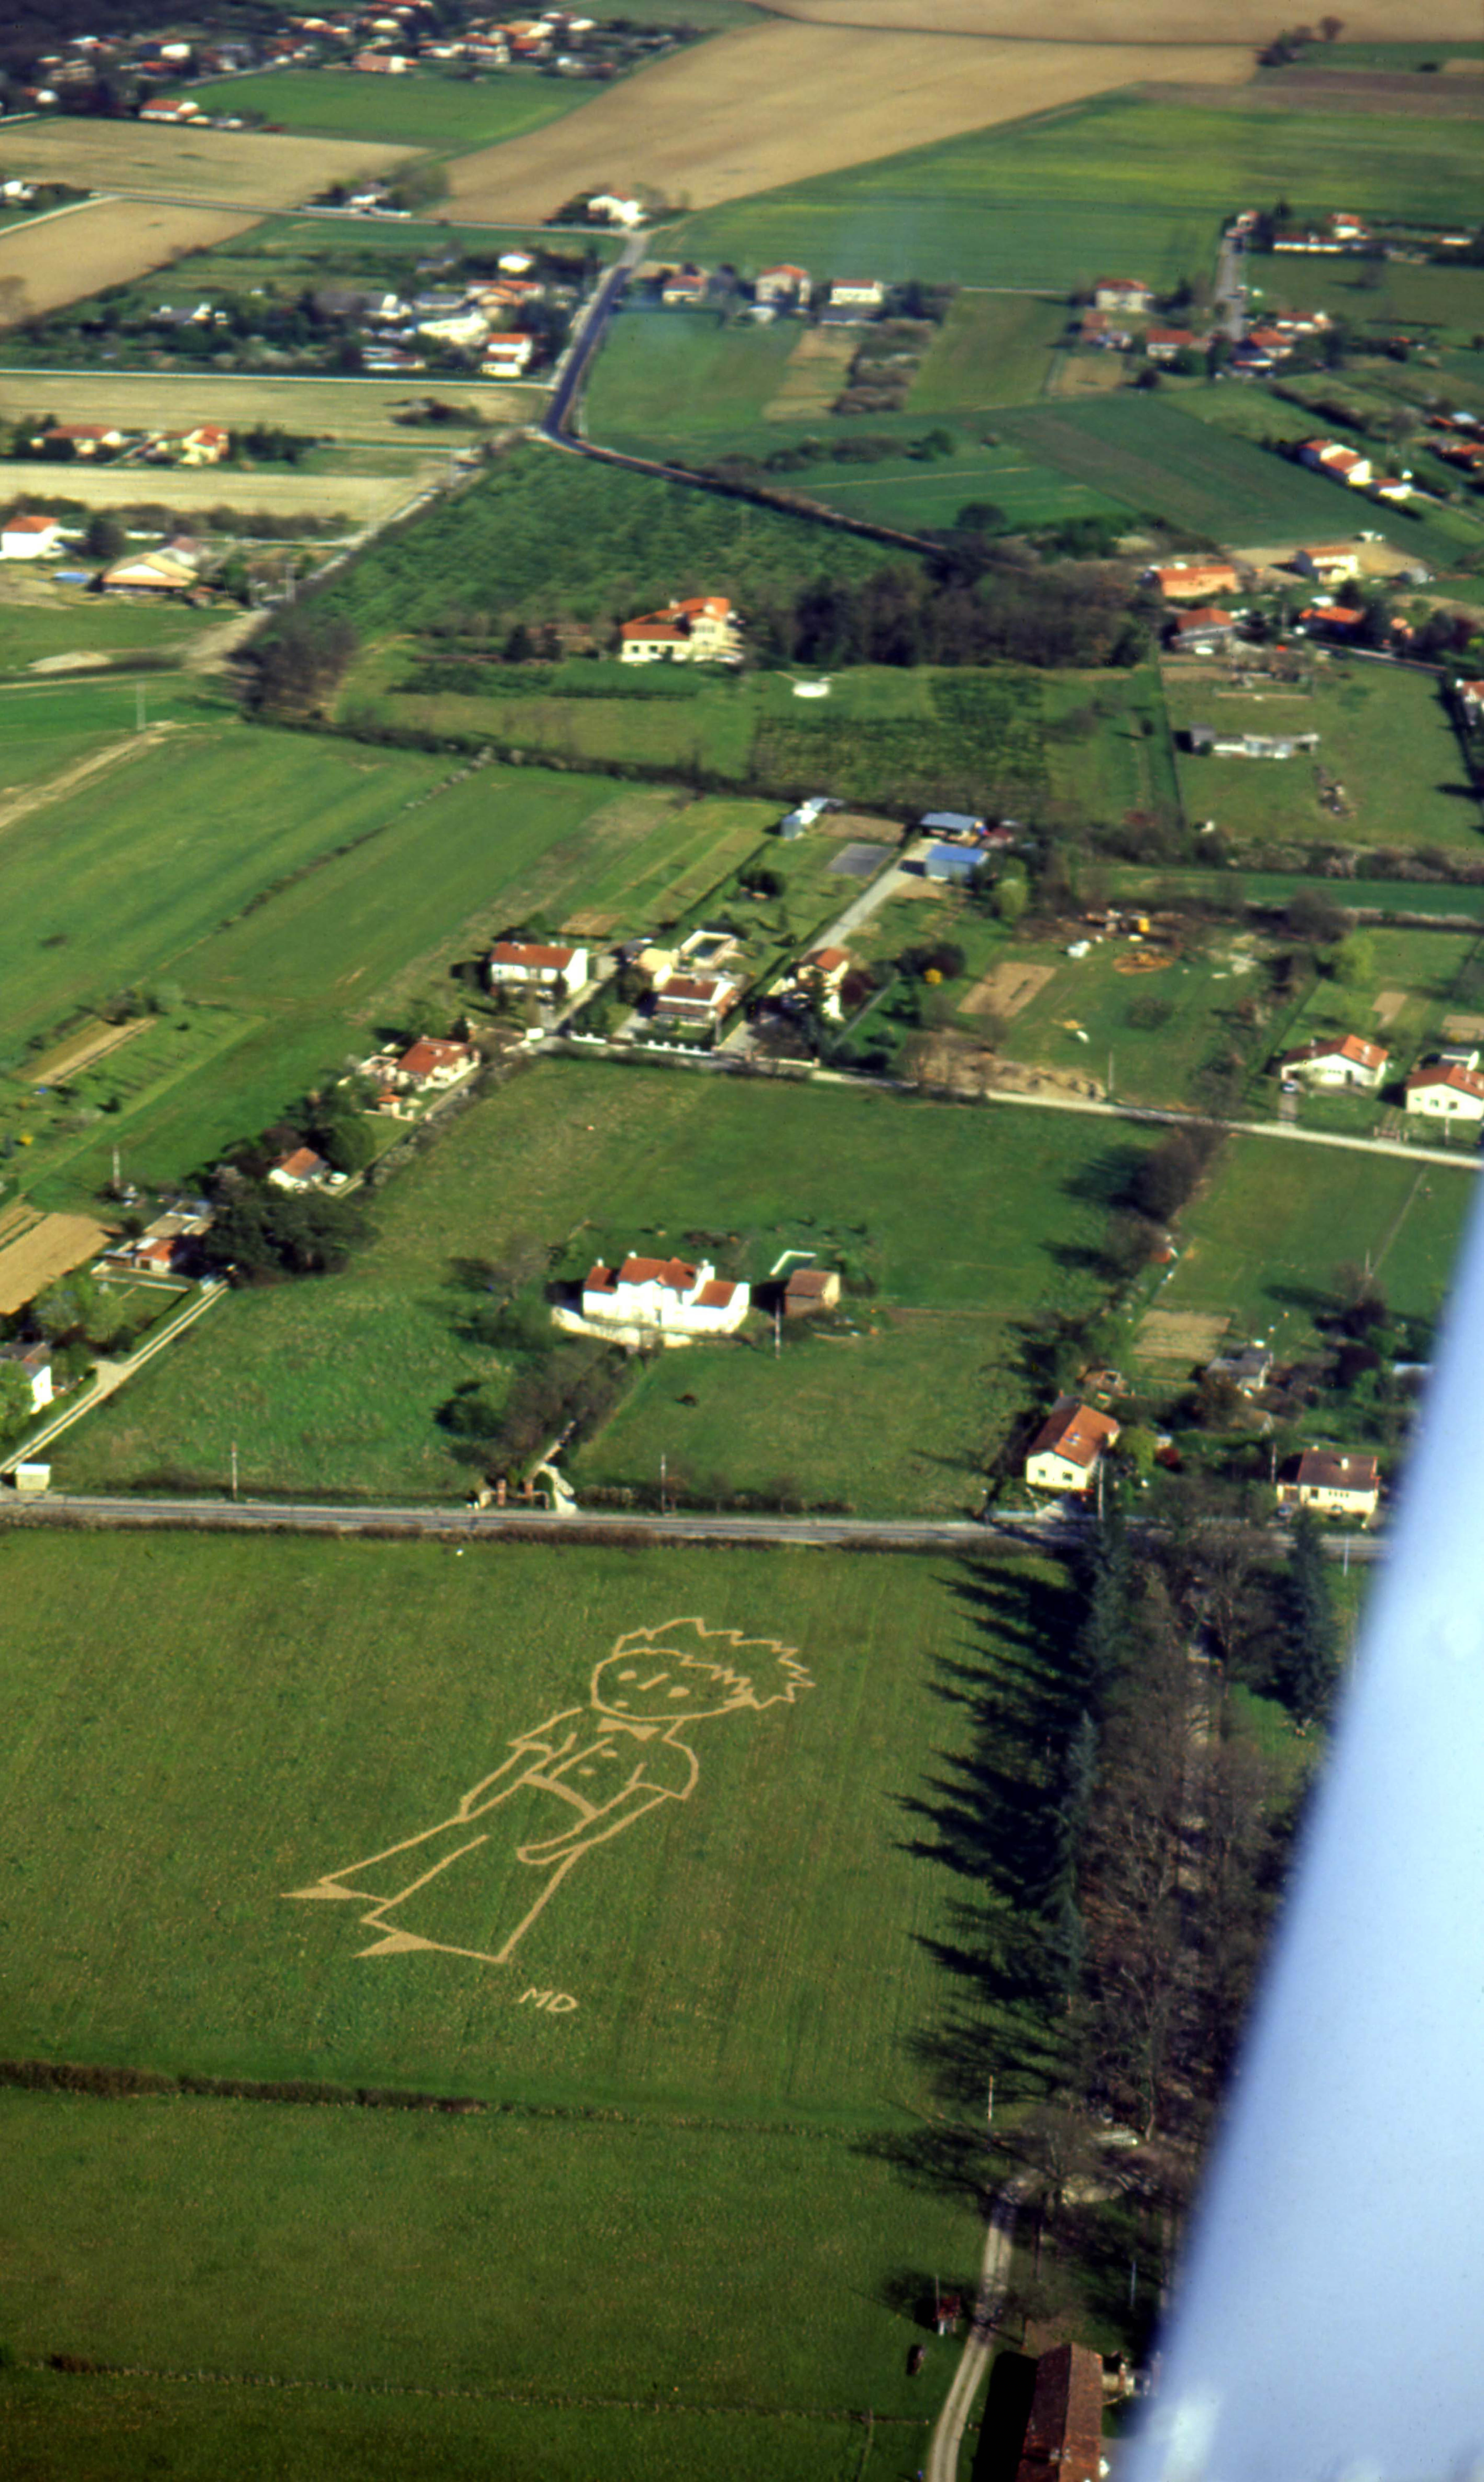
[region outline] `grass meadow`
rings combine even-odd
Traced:
[[[1107,1132],[1095,1122],[949,1110],[838,1090],[733,1084],[651,1066],[543,1063],[462,1118],[413,1175],[392,1183],[376,1202],[381,1237],[342,1277],[240,1295],[57,1445],[56,1471],[67,1488],[126,1488],[168,1474],[204,1489],[220,1488],[236,1439],[244,1488],[270,1493],[455,1497],[470,1474],[438,1414],[459,1386],[476,1383],[497,1397],[515,1384],[521,1358],[470,1341],[467,1263],[526,1261],[576,1275],[592,1255],[654,1245],[705,1248],[724,1272],[757,1280],[790,1248],[842,1255],[851,1268],[849,1336],[791,1332],[777,1362],[768,1333],[667,1356],[642,1370],[617,1418],[575,1457],[575,1484],[654,1493],[661,1446],[702,1500],[711,1487],[887,1514],[953,1513],[977,1506],[985,1465],[1022,1406],[1019,1323],[1045,1306],[1098,1296],[1093,1255],[1106,1199]]]
[[[1183,679],[1177,665],[1166,670],[1166,693],[1177,744],[1176,765],[1187,812],[1194,818],[1213,817],[1223,836],[1235,845],[1338,843],[1392,850],[1476,848],[1481,826],[1480,800],[1469,783],[1452,722],[1435,681],[1425,674],[1335,658],[1317,667],[1312,696],[1242,695],[1209,680]],[[1316,757],[1259,761],[1193,755],[1178,747],[1181,728],[1197,722],[1213,723],[1220,731],[1316,730],[1321,738]],[[1318,771],[1344,786],[1345,809],[1337,816],[1319,799]]]
[[[403,1002],[429,992],[461,1005],[448,967],[527,913],[566,918],[592,883],[612,886],[634,848],[641,879],[655,868],[649,841],[658,822],[685,809],[676,795],[617,790],[606,780],[491,768],[451,783],[447,759],[378,751],[226,721],[217,712],[210,728],[159,746],[15,824],[0,850],[0,968],[6,976],[13,1069],[25,1066],[19,1040],[53,1030],[129,985],[166,989],[169,1017],[212,1027],[195,1074],[182,1054],[143,1086],[97,1071],[66,1109],[28,1096],[19,1080],[0,1088],[0,1128],[39,1137],[23,1179],[50,1206],[93,1196],[108,1177],[114,1145],[123,1144],[131,1176],[144,1183],[180,1178],[274,1119],[381,1025],[397,1026]],[[707,885],[724,880],[734,857],[738,805],[700,805],[679,832],[699,859],[709,837],[726,841]],[[744,805],[749,848],[772,813]],[[118,1092],[121,1114],[97,1122],[91,1107]],[[76,696],[122,700],[122,688]]]
[[[1333,1309],[1335,1271],[1368,1259],[1395,1314],[1422,1322],[1436,1319],[1445,1295],[1465,1222],[1475,1197],[1471,1171],[1253,1137],[1229,1139],[1207,1186],[1180,1218],[1184,1246],[1170,1277],[1156,1296],[1160,1310],[1231,1316],[1233,1333],[1272,1335],[1280,1361],[1300,1352],[1312,1341],[1314,1314]]]
[[[857,1556],[242,1541],[13,1536],[3,1553],[27,1624],[6,1654],[7,1704],[25,1763],[8,1777],[8,1961],[0,1970],[0,2046],[8,2054],[260,2078],[302,2074],[482,2098],[489,2110],[460,2118],[189,2099],[113,2101],[6,2093],[7,2341],[24,2363],[60,2351],[143,2373],[216,2371],[315,2391],[340,2388],[376,2473],[400,2429],[396,2390],[471,2390],[503,2473],[579,2476],[606,2444],[614,2471],[678,2477],[685,2453],[742,2478],[911,2474],[959,2347],[934,2344],[923,2389],[903,2367],[933,2276],[964,2284],[980,2248],[967,2184],[914,2175],[914,2112],[962,2101],[993,2068],[1005,2104],[1035,2093],[1051,2056],[1033,1974],[997,1958],[1036,1867],[1035,1811],[1071,1601],[1060,1573],[1039,1563],[968,1564]],[[503,1967],[434,1949],[370,1958],[359,1905],[292,1902],[283,1893],[441,1818],[522,1731],[586,1700],[589,1668],[632,1628],[660,1629],[679,1615],[795,1649],[809,1677],[792,1702],[693,1720],[695,1790],[583,1856]],[[460,1892],[476,1947],[532,1902],[514,1827]],[[40,2423],[45,2383],[5,2373],[0,2411]],[[423,2435],[462,2442],[468,2407],[419,2406]],[[142,2423],[213,2419],[188,2391],[156,2410],[143,2388]],[[871,2406],[888,2433],[876,2459],[841,2422]]]
[[[1320,114],[1147,101],[1124,94],[1100,97],[1037,121],[985,132],[828,174],[698,215],[679,227],[673,246],[706,264],[725,258],[751,269],[787,258],[820,269],[869,263],[877,275],[1070,292],[1113,266],[1166,285],[1208,267],[1220,221],[1237,198],[1287,196],[1295,217],[1323,214],[1342,195],[1362,215],[1403,214],[1446,222],[1470,183],[1477,138],[1469,123],[1367,116],[1363,149],[1349,121]]]
[[[1110,396],[1003,413],[996,427],[1031,456],[1123,500],[1134,510],[1163,515],[1206,537],[1231,543],[1328,540],[1354,523],[1355,502],[1346,503],[1336,485],[1250,441],[1194,418],[1170,398],[1123,389]],[[1391,543],[1413,556],[1445,563],[1457,554],[1456,540],[1428,519],[1415,520],[1368,501],[1364,510]]]
[[[458,79],[428,68],[398,76],[367,74],[346,68],[287,69],[192,87],[191,92],[203,110],[263,116],[268,122],[294,135],[376,140],[420,148],[437,155],[463,153],[526,135],[587,100],[593,91],[582,84],[519,72],[473,80]]]

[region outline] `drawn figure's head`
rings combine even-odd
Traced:
[[[684,1619],[649,1630],[634,1630],[620,1638],[611,1653],[596,1666],[591,1687],[594,1706],[623,1721],[649,1724],[712,1716],[742,1707],[759,1708],[789,1702],[813,1684],[793,1650],[777,1641],[743,1639],[737,1631],[709,1631],[700,1619]]]

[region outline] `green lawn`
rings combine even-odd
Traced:
[[[1342,196],[1361,213],[1450,218],[1472,179],[1477,134],[1470,122],[1367,116],[1361,146],[1352,121],[1323,115],[1146,101],[1126,94],[1101,97],[1046,119],[981,133],[826,175],[696,216],[679,228],[675,246],[706,263],[725,258],[752,269],[787,257],[816,268],[868,261],[879,275],[1072,290],[1112,265],[1163,284],[1209,268],[1218,224],[1237,198],[1287,196],[1295,217],[1325,212]]]
[[[1284,872],[1148,869],[1119,864],[1108,872],[1110,893],[1160,906],[1190,900],[1249,905],[1265,909],[1283,909],[1302,890],[1317,891],[1335,900],[1335,881]],[[1344,906],[1391,913],[1399,912],[1484,923],[1484,886],[1446,884],[1402,883],[1389,880],[1346,879],[1343,889]]]
[[[1358,330],[1375,328],[1390,332],[1397,326],[1433,332],[1438,343],[1458,335],[1465,340],[1484,329],[1484,269],[1470,266],[1416,265],[1400,261],[1307,258],[1286,254],[1248,257],[1247,274],[1254,297],[1266,314],[1323,307]]]
[[[619,790],[604,779],[490,768],[450,782],[451,762],[217,719],[209,729],[165,744],[17,823],[0,844],[0,968],[6,975],[12,1065],[25,1067],[19,1037],[46,1033],[130,985],[168,990],[167,1015],[212,1027],[193,1071],[190,1044],[139,1082],[124,1052],[117,1078],[105,1062],[66,1104],[28,1101],[17,1085],[0,1090],[0,1126],[46,1135],[18,1171],[50,1206],[83,1203],[107,1180],[116,1143],[139,1182],[175,1179],[215,1160],[223,1148],[258,1130],[357,1050],[413,995],[461,1005],[448,968],[525,913],[574,911],[591,883],[623,875],[624,856],[678,806],[676,796]],[[702,807],[682,833],[700,842],[738,824],[725,805]],[[749,845],[772,814],[749,805]],[[95,1108],[118,1093],[122,1113],[98,1121]],[[711,884],[732,866],[729,847]]]
[[[724,2437],[729,2470],[741,2482],[891,2482],[917,2469],[929,2427],[928,2416],[867,2436],[860,2419],[815,2421],[792,2414],[748,2417],[687,2413],[663,2420],[592,2407],[575,2416],[566,2408],[497,2399],[486,2390],[436,2401],[412,2389],[401,2399],[331,2386],[318,2394],[172,2378],[154,2381],[15,2369],[0,2375],[0,2431],[16,2482],[152,2482],[163,2472],[181,2482],[486,2482],[493,2465],[506,2482],[590,2482],[594,2472],[642,2474],[645,2482],[688,2482]]]
[[[1004,2104],[1035,2092],[1053,2053],[1033,1961],[1005,1942],[1045,1862],[1039,1803],[1064,1716],[1056,1668],[1073,1609],[1065,1579],[1047,1566],[829,1555],[234,1540],[13,1536],[4,1553],[17,1611],[2,1658],[13,1738],[0,2043],[5,2054],[250,2078],[307,2076],[486,2099],[469,2117],[178,2098],[117,2102],[3,2091],[8,2348],[30,2364],[63,2353],[135,2372],[130,2382],[0,2372],[0,2432],[16,2473],[208,2475],[228,2436],[213,2401],[244,2424],[231,2470],[252,2476],[469,2471],[476,2412],[487,2456],[519,2482],[610,2471],[670,2482],[701,2466],[753,2482],[837,2482],[914,2471],[960,2346],[934,2342],[921,2387],[904,2369],[933,2281],[967,2285],[981,2229],[950,2162],[929,2179],[911,2166],[923,2113],[963,2114],[992,2069]],[[771,1703],[665,1718],[684,1792],[580,1856],[502,1967],[481,1959],[533,1906],[535,1809],[486,1809],[495,1833],[437,1883],[476,1955],[425,1948],[371,1958],[362,1904],[297,1902],[283,1893],[441,1821],[525,1732],[589,1699],[591,1669],[636,1628],[662,1647],[680,1613],[715,1632]],[[289,2447],[260,2396],[164,2381],[199,2373],[289,2383],[302,2434]],[[869,2406],[886,2429],[880,2463],[856,2420]],[[163,2469],[142,2450],[180,2433]]]
[[[525,135],[590,99],[594,90],[581,82],[541,77],[532,69],[466,81],[429,68],[395,77],[336,68],[290,69],[195,86],[189,91],[204,111],[263,116],[266,121],[292,133],[395,143],[445,155],[467,152]]]
[[[768,1333],[670,1357],[634,1378],[629,1406],[576,1457],[576,1484],[655,1490],[654,1437],[706,1498],[719,1481],[729,1490],[895,1514],[976,1507],[984,1465],[1024,1399],[1018,1323],[1041,1306],[1099,1298],[1092,1253],[1101,1227],[1108,1138],[1100,1125],[1028,1114],[964,1114],[835,1090],[743,1086],[655,1068],[545,1064],[462,1118],[424,1163],[381,1195],[379,1242],[339,1278],[241,1294],[57,1446],[57,1475],[70,1487],[128,1487],[164,1474],[218,1489],[236,1439],[245,1489],[455,1499],[471,1472],[437,1415],[460,1386],[476,1382],[498,1399],[517,1382],[524,1356],[471,1341],[468,1266],[521,1256],[577,1275],[593,1254],[699,1238],[724,1271],[757,1281],[790,1247],[844,1256],[855,1334],[841,1341],[794,1328],[776,1364]],[[888,1411],[864,1427],[858,1416],[879,1386]]]
[[[123,659],[142,653],[184,651],[201,629],[220,624],[220,615],[177,607],[150,608],[112,602],[83,590],[55,586],[44,601],[0,600],[0,673],[22,673],[39,660],[58,654],[96,653]]]
[[[935,413],[1014,405],[1038,398],[1048,376],[1053,349],[1066,325],[1065,305],[1028,297],[960,293],[924,360],[911,391],[910,404],[913,412]]]
[[[1311,1342],[1314,1315],[1334,1308],[1334,1276],[1340,1265],[1369,1259],[1394,1313],[1411,1319],[1435,1320],[1444,1297],[1465,1222],[1476,1199],[1471,1172],[1272,1139],[1230,1138],[1206,1189],[1181,1216],[1182,1249],[1172,1275],[1157,1296],[1159,1309],[1231,1316],[1233,1333],[1270,1333],[1280,1360]]]
[[[1338,659],[1318,668],[1312,696],[1215,694],[1215,683],[1189,680],[1173,665],[1165,675],[1171,721],[1177,732],[1195,722],[1213,724],[1220,732],[1318,731],[1318,753],[1275,762],[1178,753],[1176,763],[1187,810],[1193,818],[1213,817],[1226,839],[1245,849],[1262,843],[1355,845],[1395,849],[1477,847],[1481,826],[1479,801],[1467,782],[1454,727],[1434,681],[1425,674]],[[1320,803],[1317,769],[1343,783],[1346,808],[1338,816]]]

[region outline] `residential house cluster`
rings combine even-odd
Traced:
[[[1363,220],[1349,211],[1336,211],[1316,223],[1282,226],[1273,231],[1271,248],[1277,253],[1334,255],[1361,253],[1372,247],[1371,230]]]
[[[147,462],[201,467],[221,462],[229,453],[232,439],[227,427],[209,421],[179,429],[127,432],[110,423],[52,423],[42,431],[29,435],[25,443],[34,455],[79,462],[107,463],[120,458],[136,458]]]
[[[346,297],[341,306],[360,347],[363,369],[378,376],[407,375],[426,369],[428,349],[450,350],[477,362],[482,375],[498,380],[519,379],[545,350],[545,319],[538,330],[522,323],[554,293],[532,253],[517,249],[500,254],[493,278],[455,277],[412,294],[358,294]]]
[[[1426,444],[1432,454],[1475,483],[1484,485],[1484,422],[1467,411],[1460,410],[1451,412],[1434,412],[1428,417],[1430,434]]]

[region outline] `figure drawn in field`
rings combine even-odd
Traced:
[[[792,1702],[812,1683],[791,1649],[774,1641],[745,1641],[734,1631],[709,1631],[699,1619],[626,1633],[594,1670],[588,1705],[567,1708],[511,1741],[509,1756],[466,1793],[451,1815],[378,1853],[332,1870],[313,1885],[286,1892],[293,1899],[360,1903],[362,1923],[381,1932],[362,1957],[434,1948],[499,1965],[512,1963],[520,1941],[578,1862],[664,1805],[691,1799],[701,1767],[689,1741],[697,1726],[710,1719]],[[509,1872],[512,1856],[531,1877]]]

